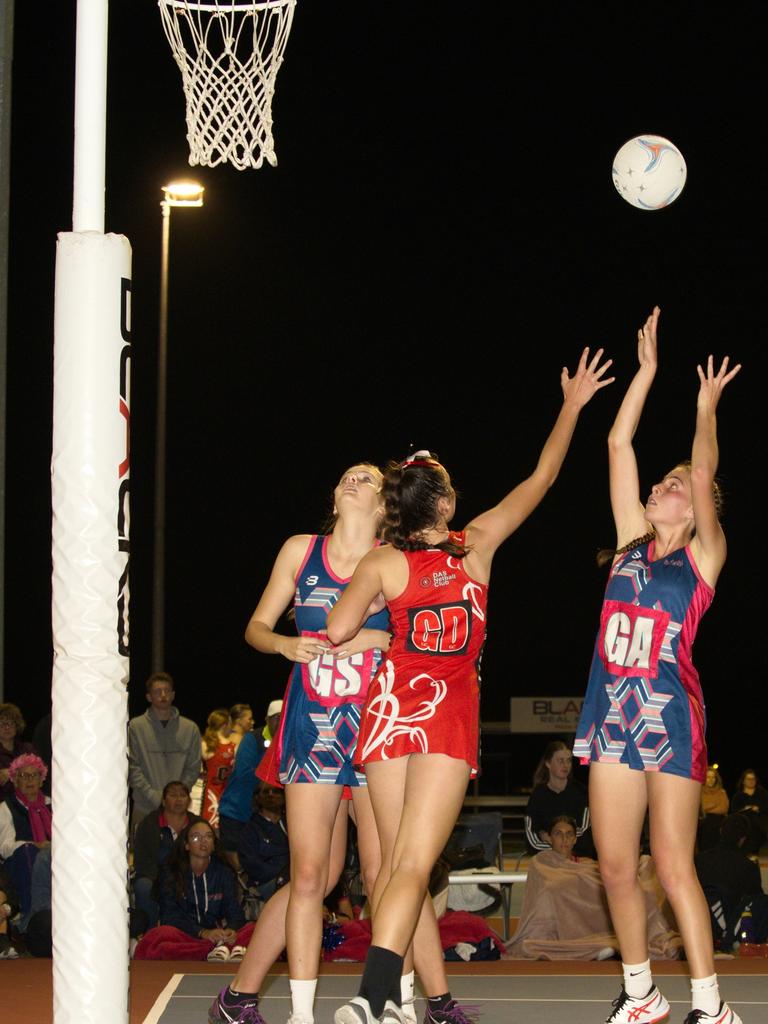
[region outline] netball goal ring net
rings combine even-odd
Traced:
[[[277,163],[272,128],[272,103],[276,80],[291,27],[296,0],[211,0],[204,2],[189,0],[158,0],[164,30],[181,73],[186,100],[187,137],[190,150],[189,165],[215,166],[229,161],[236,169],[260,168],[265,160],[274,167]]]

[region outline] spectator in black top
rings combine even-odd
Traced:
[[[0,703],[0,802],[4,801],[14,793],[14,785],[9,773],[10,763],[23,754],[30,754],[34,752],[33,745],[21,739],[26,726],[20,710],[14,703]]]
[[[714,937],[727,940],[725,946],[729,949],[736,936],[734,930],[744,908],[749,904],[758,933],[751,941],[765,942],[768,930],[768,896],[763,895],[760,869],[758,864],[744,852],[751,830],[750,816],[745,811],[727,816],[722,826],[718,846],[695,855],[696,872],[712,912]]]
[[[285,799],[283,790],[262,781],[255,797],[254,813],[241,831],[238,844],[238,853],[246,887],[257,887],[259,899],[265,902],[289,877],[289,850],[285,819]]]
[[[750,824],[750,833],[743,847],[745,853],[749,855],[757,855],[761,847],[768,837],[768,792],[759,782],[756,772],[752,769],[746,769],[739,778],[730,806],[731,813],[743,812],[747,814]]]
[[[548,830],[551,822],[557,817],[565,815],[576,820],[578,841],[574,853],[583,856],[593,856],[593,848],[591,839],[587,790],[572,778],[573,761],[570,748],[562,741],[556,740],[548,744],[534,774],[533,788],[524,817],[526,838],[531,849],[537,852],[552,848]]]

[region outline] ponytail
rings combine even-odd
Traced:
[[[435,525],[437,518],[437,502],[440,497],[449,497],[452,493],[447,473],[440,463],[431,457],[419,458],[423,453],[417,453],[417,457],[402,463],[393,462],[388,465],[384,474],[383,491],[385,509],[382,530],[383,540],[399,550],[406,551],[437,549],[455,557],[462,558],[468,553],[466,546],[458,542],[455,535],[449,535],[448,539],[438,544],[429,543],[423,539],[423,533]]]

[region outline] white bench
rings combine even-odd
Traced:
[[[502,892],[502,911],[503,937],[506,942],[509,938],[509,927],[511,888],[514,883],[524,883],[527,878],[527,873],[523,871],[498,871],[478,870],[472,871],[450,873],[448,877],[449,885],[475,884],[500,885]]]

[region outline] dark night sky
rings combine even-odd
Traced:
[[[249,650],[241,635],[283,538],[319,527],[337,473],[351,461],[402,455],[412,441],[438,450],[463,494],[457,525],[496,501],[530,470],[559,406],[559,369],[574,364],[583,345],[604,345],[615,360],[618,382],[586,408],[562,476],[542,507],[502,549],[495,564],[484,672],[483,719],[504,719],[510,694],[580,694],[585,684],[603,585],[593,553],[612,542],[604,438],[635,364],[634,331],[655,302],[662,307],[660,370],[637,441],[643,490],[690,449],[697,385],[695,362],[726,351],[745,365],[720,406],[721,467],[726,489],[729,560],[695,648],[710,713],[709,745],[730,784],[748,761],[765,775],[760,559],[765,397],[765,65],[760,3],[718,4],[710,15],[695,3],[652,3],[640,9],[604,4],[339,4],[299,1],[273,108],[279,167],[245,172],[188,168],[182,84],[151,0],[112,0],[107,167],[107,230],[126,234],[133,246],[132,527],[132,713],[141,710],[150,654],[152,477],[161,185],[179,175],[197,176],[207,187],[204,209],[174,212],[170,233],[167,660],[182,711],[201,721],[212,706],[247,699],[257,711],[282,690],[289,666]],[[74,0],[49,6],[42,22],[35,4],[16,3],[10,263],[6,613],[6,692],[34,720],[47,709],[51,665],[49,476],[54,245],[57,230],[71,230]],[[672,138],[687,158],[689,177],[681,199],[664,212],[642,213],[618,199],[610,178],[612,156],[626,139],[647,130]],[[541,741],[507,737],[513,784],[525,784]]]

